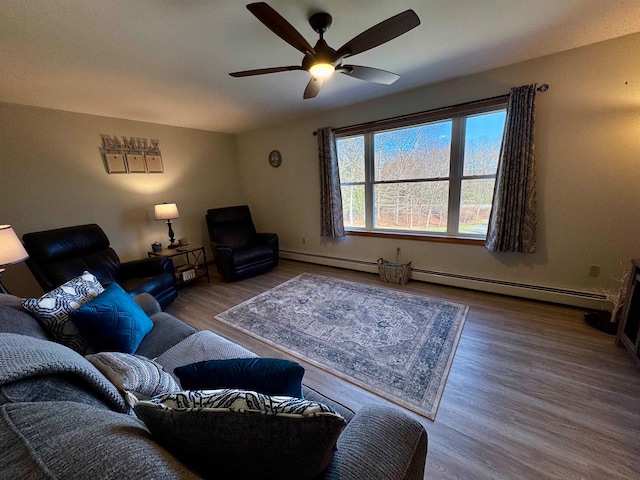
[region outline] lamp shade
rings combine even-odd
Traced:
[[[166,220],[175,219],[180,217],[178,209],[176,203],[164,203],[160,204],[156,204],[154,208],[155,220]]]
[[[23,246],[13,229],[10,225],[0,225],[0,265],[9,265],[17,263],[24,260],[29,256]]]

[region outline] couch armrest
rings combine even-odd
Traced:
[[[233,249],[231,246],[223,244],[218,244],[213,242],[211,244],[215,262],[219,273],[225,278],[232,278],[234,274],[233,265]]]
[[[274,267],[278,266],[279,260],[279,238],[277,234],[273,233],[257,233],[257,241],[261,244],[267,245],[273,252],[273,257]]]
[[[421,424],[397,408],[375,405],[370,405],[362,408],[346,427],[337,442],[338,448],[331,463],[322,476],[322,480],[336,480],[340,479],[361,480],[423,480],[427,450],[427,432]]]
[[[333,399],[304,384],[303,383],[302,388],[303,395],[306,400],[314,401],[328,406],[332,408],[349,422],[353,419],[356,414],[352,409]]]
[[[119,278],[128,279],[128,278],[154,276],[166,272],[173,274],[175,273],[173,262],[170,257],[151,257],[122,263],[118,276]]]
[[[142,294],[135,295],[134,299],[136,302],[149,317],[157,313],[162,312],[162,308],[158,301],[156,300],[154,296],[148,293],[140,293]]]
[[[269,245],[273,242],[278,240],[278,235],[274,233],[258,233],[256,234],[257,242],[260,244],[265,244]]]
[[[267,245],[273,249],[277,251],[279,250],[279,238],[277,234],[273,233],[256,233],[256,243],[264,245]]]
[[[226,259],[230,259],[233,253],[233,249],[230,245],[211,242],[212,251],[217,258]]]

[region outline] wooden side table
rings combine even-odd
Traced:
[[[204,247],[199,245],[186,245],[173,249],[162,249],[160,252],[148,251],[148,257],[170,257],[174,263],[174,267],[176,272],[176,280],[179,285],[196,280],[196,279],[205,277],[210,284],[210,278],[207,264],[206,253]],[[174,259],[183,257],[184,263],[176,265]]]

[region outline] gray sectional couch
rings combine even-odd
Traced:
[[[155,441],[143,422],[134,416],[123,400],[120,392],[85,358],[68,348],[53,342],[37,320],[21,307],[19,298],[0,294],[0,452],[0,479],[106,479],[188,479],[201,477]],[[366,406],[356,413],[319,393],[304,386],[305,398],[329,405],[341,414],[348,422],[337,442],[337,449],[329,466],[321,475],[320,479],[379,480],[409,479],[418,480],[423,479],[427,448],[427,433],[419,423],[398,409],[379,405]],[[149,294],[142,294],[135,299],[153,321],[154,327],[146,336],[135,353],[154,359],[197,332],[192,327],[161,310],[157,302]],[[235,344],[216,336],[224,349]],[[207,477],[216,479],[216,466],[212,465]]]

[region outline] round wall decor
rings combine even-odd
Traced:
[[[281,152],[277,150],[274,150],[270,152],[269,157],[269,163],[270,163],[272,167],[278,167],[281,165],[282,161],[282,157]]]

